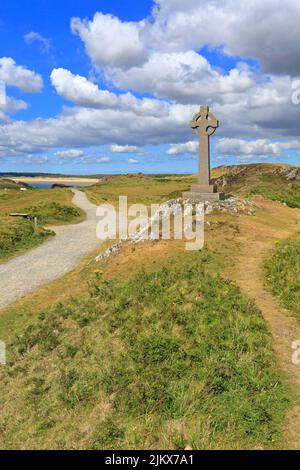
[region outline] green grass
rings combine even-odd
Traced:
[[[7,342],[8,364],[0,369],[0,447],[4,449],[32,448],[137,449],[157,448],[180,449],[188,445],[198,449],[249,448],[279,448],[283,446],[282,433],[285,417],[293,398],[277,369],[270,335],[260,313],[252,302],[243,296],[235,285],[213,273],[224,272],[225,264],[232,264],[233,241],[229,232],[219,240],[213,251],[170,253],[163,249],[144,259],[145,271],[136,274],[136,259],[141,263],[146,252],[137,251],[138,259],[128,258],[122,269],[122,260],[111,259],[106,271],[120,273],[114,280],[105,280],[99,272],[89,286],[89,293],[74,294],[71,284],[86,285],[82,277],[63,286],[77,297],[49,308],[59,296],[48,286],[36,294],[38,301],[25,300],[5,311],[0,320],[1,338]],[[158,177],[113,177],[105,183],[84,189],[93,202],[107,201],[116,202],[119,194],[128,195],[129,202],[159,202],[176,196],[189,187],[194,178],[162,175]],[[68,206],[70,194],[65,190],[37,191],[29,190],[21,196],[15,191],[5,195],[0,192],[0,207],[6,210],[43,207],[40,213],[44,218],[49,200]],[[258,185],[262,191],[274,189],[274,176],[260,178],[256,176],[224,190],[245,196]],[[278,179],[276,193],[292,189]]]
[[[22,192],[17,189],[10,189],[6,191],[0,189],[0,215],[7,215],[12,212],[27,212],[34,216],[39,217],[43,223],[53,223],[70,222],[74,223],[84,220],[85,214],[81,210],[73,205],[71,201],[74,195],[70,190],[65,188],[61,189],[39,189],[35,188]]]
[[[4,190],[6,191],[8,189],[14,189],[18,188],[18,191],[20,187],[13,181],[8,179],[1,179],[0,177],[0,190]]]
[[[283,193],[281,193],[271,196],[271,199],[274,200],[281,202],[292,208],[296,208],[300,209],[300,186],[293,186],[287,190]]]
[[[108,177],[106,182],[84,188],[84,190],[91,201],[97,204],[104,202],[117,203],[120,195],[128,197],[128,204],[139,203],[148,205],[152,203],[160,203],[173,197],[175,191],[178,198],[182,196],[182,192],[188,190],[191,184],[196,181],[194,177],[181,176],[173,177],[158,177],[147,175],[121,175],[119,176],[112,176]]]
[[[209,253],[205,250],[196,254],[192,263],[190,256],[176,268],[160,269],[147,273],[143,270],[129,280],[104,280],[99,272],[89,288],[89,295],[63,303],[41,312],[36,320],[24,324],[23,330],[8,343],[9,365],[1,370],[0,391],[0,440],[2,448],[39,448],[138,449],[157,448],[180,449],[189,444],[194,448],[252,448],[256,446],[273,447],[281,442],[281,427],[284,416],[290,404],[290,391],[282,382],[276,368],[270,337],[260,313],[252,302],[243,296],[234,284],[217,276],[210,275],[202,268]]]
[[[28,213],[32,216],[37,218],[39,224],[51,224],[60,223],[75,222],[82,219],[82,211],[78,208],[68,205],[53,201],[49,201],[33,206],[24,208],[24,212]]]
[[[52,231],[41,228],[35,229],[32,221],[25,219],[6,217],[2,216],[0,219],[0,262],[8,259],[11,255],[19,254],[23,251],[43,242],[47,237],[54,235]]]
[[[283,203],[292,208],[300,208],[300,185],[296,183],[290,183],[283,177],[275,173],[276,167],[275,165],[257,164],[258,165],[238,166],[231,168],[227,168],[228,173],[226,173],[230,180],[230,175],[236,175],[236,177],[231,184],[228,185],[221,190],[236,195],[240,195],[248,197],[259,195],[269,199]],[[239,171],[240,169],[241,173],[235,173]],[[246,169],[247,171],[242,171]]]
[[[265,263],[265,269],[267,280],[273,294],[279,297],[281,304],[295,314],[300,321],[300,234],[293,238],[280,244],[274,251],[273,256]]]
[[[284,187],[273,185],[268,185],[263,184],[252,187],[248,192],[248,196],[256,195],[260,194],[269,199],[283,203],[292,208],[300,208],[300,186],[294,185]]]
[[[114,203],[118,202],[119,195],[124,195],[128,196],[128,203],[143,203],[147,205],[151,203],[160,203],[169,199],[182,197],[182,192],[189,190],[190,186],[196,182],[196,177],[192,175],[131,175],[109,176],[106,182],[84,188],[84,190],[92,202],[98,204],[104,201]],[[296,183],[291,183],[275,172],[282,165],[262,164],[255,164],[253,165],[244,165],[229,167],[222,167],[212,170],[212,178],[217,178],[224,174],[231,183],[224,187],[219,186],[219,191],[223,191],[227,194],[231,194],[239,196],[248,197],[255,195],[261,195],[265,198],[281,202],[292,208],[300,208],[300,185]],[[234,176],[233,180],[230,179]]]
[[[73,195],[69,190],[63,189],[29,189],[25,192],[20,192],[19,189],[11,188],[6,191],[0,189],[0,261],[6,261],[10,256],[17,255],[41,243],[48,237],[55,233],[41,227],[46,224],[54,224],[77,223],[84,220],[85,215],[83,211],[71,204],[71,200]],[[28,213],[33,217],[37,217],[39,228],[34,230],[33,221],[16,218],[8,217],[11,212]]]

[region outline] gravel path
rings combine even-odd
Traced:
[[[82,258],[101,244],[100,240],[96,238],[96,206],[89,202],[84,192],[73,190],[74,195],[72,202],[77,206],[86,212],[87,216],[84,222],[78,224],[50,227],[57,235],[41,245],[20,256],[0,265],[0,308],[4,307],[36,289],[41,286],[62,276],[76,266]]]

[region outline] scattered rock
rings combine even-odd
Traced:
[[[102,253],[99,254],[95,259],[96,262],[98,262],[105,259],[110,257],[110,256],[119,252],[121,248],[122,244],[122,242],[120,242],[118,243],[113,245],[106,250]]]
[[[288,166],[283,166],[279,168],[278,167],[275,171],[275,174],[282,176],[288,181],[300,181],[300,168],[291,168]]]
[[[225,187],[229,185],[231,185],[238,181],[238,175],[234,174],[228,174],[224,175],[220,176],[222,177],[216,178],[212,180],[213,184],[215,184],[220,187]]]
[[[185,215],[193,213],[197,207],[192,201],[179,198],[170,200],[160,205],[146,226],[133,236],[123,240],[112,246],[102,253],[101,253],[94,259],[98,262],[118,253],[125,242],[132,244],[142,243],[146,240],[159,241],[154,230],[149,231],[152,228],[159,225],[162,220],[181,213]],[[239,214],[254,215],[256,206],[254,202],[249,199],[243,199],[236,197],[229,197],[223,201],[205,202],[204,205],[205,215],[211,214],[212,212],[217,211],[223,212],[236,215]],[[223,222],[215,222],[205,221],[206,226],[210,229],[213,229],[217,226],[223,224]]]
[[[230,197],[230,198],[223,200],[225,201],[207,202],[205,204],[205,214],[208,214],[217,211],[223,212],[231,214],[239,214],[254,215],[256,205],[252,200],[248,199],[243,199],[236,197]]]
[[[231,214],[239,214],[254,215],[255,211],[256,204],[252,200],[248,199],[242,199],[238,197],[228,197],[227,199],[218,201],[207,201],[204,203],[205,211],[205,215],[209,215],[215,211],[223,212]],[[189,199],[184,201],[188,203],[193,203]]]
[[[212,183],[220,187],[224,187],[229,185],[240,184],[244,181],[246,181],[249,176],[253,175],[254,177],[262,175],[273,176],[279,176],[287,181],[300,182],[300,168],[295,166],[283,165],[255,164],[248,165],[228,166],[223,166],[219,167],[220,170],[224,170],[225,173],[219,177],[212,179]]]
[[[225,222],[221,221],[215,221],[217,222],[211,221],[205,221],[205,227],[209,230],[214,230],[225,225]]]

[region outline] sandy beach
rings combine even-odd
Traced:
[[[73,177],[26,177],[10,178],[12,179],[16,182],[24,182],[29,184],[32,183],[48,183],[69,184],[75,183],[78,184],[82,183],[85,184],[94,184],[100,181],[98,178],[81,177],[77,177],[75,176]]]

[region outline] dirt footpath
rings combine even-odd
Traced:
[[[273,336],[273,345],[278,361],[283,373],[293,387],[298,396],[298,400],[290,415],[285,433],[288,449],[300,449],[300,366],[292,364],[292,343],[296,340],[300,340],[300,324],[291,314],[280,306],[278,299],[271,294],[265,284],[263,265],[264,260],[271,255],[271,251],[277,241],[290,237],[295,232],[300,232],[300,211],[296,209],[292,210],[278,203],[267,201],[260,201],[260,208],[264,210],[266,215],[266,220],[254,220],[250,218],[244,219],[239,239],[240,249],[233,277],[243,292],[254,300],[257,306],[261,311]]]

